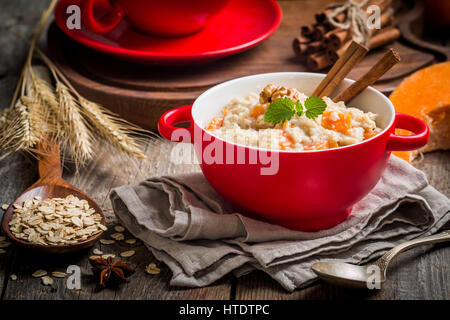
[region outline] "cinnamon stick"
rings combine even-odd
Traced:
[[[293,44],[293,49],[296,55],[300,56],[306,54],[316,53],[316,52],[324,50],[326,48],[324,43],[321,41],[311,41],[308,39],[303,38],[305,37],[298,37],[294,39]]]
[[[370,1],[361,9],[366,10],[371,5],[377,5],[380,7],[380,11],[383,12],[391,5],[392,1],[393,0],[372,0],[374,1]],[[327,16],[335,9],[331,8],[327,8],[322,12],[315,14],[315,18],[317,23],[323,23],[327,21]],[[343,22],[346,18],[346,17],[345,13],[340,13],[334,18],[339,22]]]
[[[350,101],[365,89],[374,83],[383,75],[397,63],[400,61],[400,56],[395,50],[391,48],[383,56],[374,66],[361,77],[346,89],[336,96],[333,100],[335,102],[342,101],[347,104]]]
[[[328,29],[326,25],[324,24],[316,24],[315,26],[314,24],[314,29],[313,31],[312,38],[316,40],[321,40],[326,33],[327,33]]]
[[[370,43],[370,49],[374,49],[394,41],[396,40],[400,37],[400,33],[399,29],[395,28],[385,28],[371,38]]]
[[[324,42],[325,40],[328,50],[337,50],[343,45],[345,41],[350,35],[350,31],[337,28],[328,32],[324,37]],[[382,29],[389,25],[393,23],[393,9],[386,7],[381,8],[380,23],[380,29],[370,29],[371,36],[372,35],[376,34]]]
[[[327,49],[327,54],[329,57],[330,61],[335,62],[339,59],[339,57],[343,55],[343,54],[348,48],[352,40],[348,40],[344,45],[337,50]]]
[[[300,56],[307,52],[306,51],[308,47],[308,45],[311,41],[311,40],[305,37],[301,36],[294,38],[292,46],[293,46],[294,53],[299,56]]]
[[[315,16],[316,22],[318,23],[322,23],[326,21],[327,21],[327,17],[333,10],[334,9],[330,8],[328,9],[327,9],[323,12],[317,13]],[[345,20],[346,16],[346,14],[344,13],[339,13],[335,18],[338,22],[342,22]]]
[[[302,36],[307,38],[311,38],[314,30],[314,28],[312,24],[308,24],[310,25],[305,25],[301,27],[300,32]]]
[[[393,28],[389,27],[390,28],[381,29],[380,32],[375,35],[371,38],[369,46],[370,50],[377,48],[392,42],[396,40],[400,37],[400,32],[397,28]],[[329,58],[333,63],[338,60],[340,56],[342,56],[352,41],[349,41],[342,46],[342,47],[337,50],[334,50],[327,48],[327,54]]]
[[[323,50],[326,48],[324,43],[321,41],[314,41],[307,44],[307,48],[305,53],[307,54],[311,53],[315,53]]]
[[[364,10],[368,10],[366,9],[371,5],[376,5],[380,7],[380,11],[383,12],[389,7],[391,6],[392,2],[392,0],[374,0],[373,2],[369,2],[364,8]]]
[[[328,57],[328,56],[325,51],[315,53],[308,56],[306,61],[307,67],[311,70],[316,71],[327,67],[331,65],[332,64]]]
[[[331,50],[336,50],[340,48],[345,42],[347,38],[349,33],[348,30],[344,30],[339,28],[328,32],[324,37],[324,43],[330,51]]]
[[[330,70],[325,78],[321,82],[312,95],[315,96],[330,96],[335,90],[341,82],[345,77],[352,69],[365,55],[369,51],[366,47],[354,41],[352,41],[345,52],[341,56]],[[327,58],[321,57],[321,59],[331,62],[327,54]]]
[[[380,19],[381,20],[380,22],[381,28],[383,28],[388,25],[392,23],[394,16],[394,9],[390,8],[388,8],[385,12],[381,14]]]

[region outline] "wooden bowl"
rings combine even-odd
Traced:
[[[105,225],[105,217],[99,206],[87,195],[69,184],[65,185],[62,183],[58,185],[41,185],[33,186],[27,190],[12,203],[4,214],[2,224],[2,229],[5,235],[9,237],[11,241],[20,245],[23,247],[53,254],[60,254],[78,251],[91,246],[102,237],[104,231],[102,231],[83,241],[81,241],[75,244],[59,245],[45,245],[29,242],[15,237],[11,231],[9,225],[14,213],[14,204],[18,204],[22,205],[25,200],[39,196],[43,199],[56,198],[64,198],[69,195],[73,195],[88,202],[90,207],[102,216],[101,223]],[[61,182],[65,182],[62,179]]]

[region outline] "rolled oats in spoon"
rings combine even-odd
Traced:
[[[103,217],[93,209],[86,200],[70,195],[64,198],[54,198],[42,200],[39,196],[26,200],[22,205],[18,204],[14,204],[14,214],[9,224],[10,230],[16,238],[33,243],[45,245],[60,245],[73,244],[84,241],[93,236],[107,229],[101,222]]]

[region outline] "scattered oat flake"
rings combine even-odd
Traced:
[[[13,274],[11,274],[10,277],[11,280],[16,281],[18,279],[17,275]]]
[[[7,204],[2,204],[2,208],[3,210],[7,210],[9,207],[9,205]]]
[[[47,275],[47,271],[42,269],[40,269],[36,271],[31,275],[34,277],[39,278],[37,277],[42,277],[46,275]]]
[[[136,243],[136,239],[128,239],[124,241],[126,242],[124,243],[131,244],[135,244]]]
[[[49,276],[43,276],[41,279],[43,284],[47,286],[49,286],[53,285],[53,279]]]
[[[105,259],[105,260],[109,258],[109,257],[114,258],[117,256],[114,254],[105,254],[100,257],[104,259]]]
[[[120,232],[124,232],[125,230],[125,228],[119,225],[117,225],[114,227],[115,231]]]
[[[65,278],[67,275],[67,273],[57,271],[53,271],[52,274],[53,277],[60,278]]]
[[[100,242],[103,244],[107,245],[115,243],[115,240],[105,239],[100,239]]]
[[[124,235],[121,233],[114,233],[113,235],[112,233],[110,237],[115,240],[120,241],[125,239]]]
[[[93,259],[97,259],[102,257],[98,255],[92,255],[88,258],[91,259],[92,260]]]
[[[160,269],[153,263],[150,263],[145,269],[146,273],[150,274],[155,275],[160,273]]]
[[[135,251],[133,250],[128,250],[130,251],[121,252],[120,255],[122,257],[130,257],[134,255],[135,253]]]
[[[94,249],[93,251],[94,255],[101,255],[104,253],[102,251],[98,249]]]

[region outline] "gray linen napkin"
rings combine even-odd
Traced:
[[[395,245],[410,239],[435,233],[450,220],[450,200],[431,186],[423,173],[404,161],[392,156],[385,172],[376,187],[367,196],[354,206],[352,213],[344,222],[333,228],[317,232],[300,232],[255,220],[234,212],[231,205],[215,192],[201,173],[151,178],[135,186],[122,186],[114,189],[110,196],[115,213],[126,228],[149,248],[157,259],[166,263],[173,273],[171,285],[196,287],[207,285],[233,271],[238,277],[257,268],[265,272],[290,291],[304,286],[317,279],[310,266],[317,261],[339,260],[354,263],[362,263],[380,256]]]

